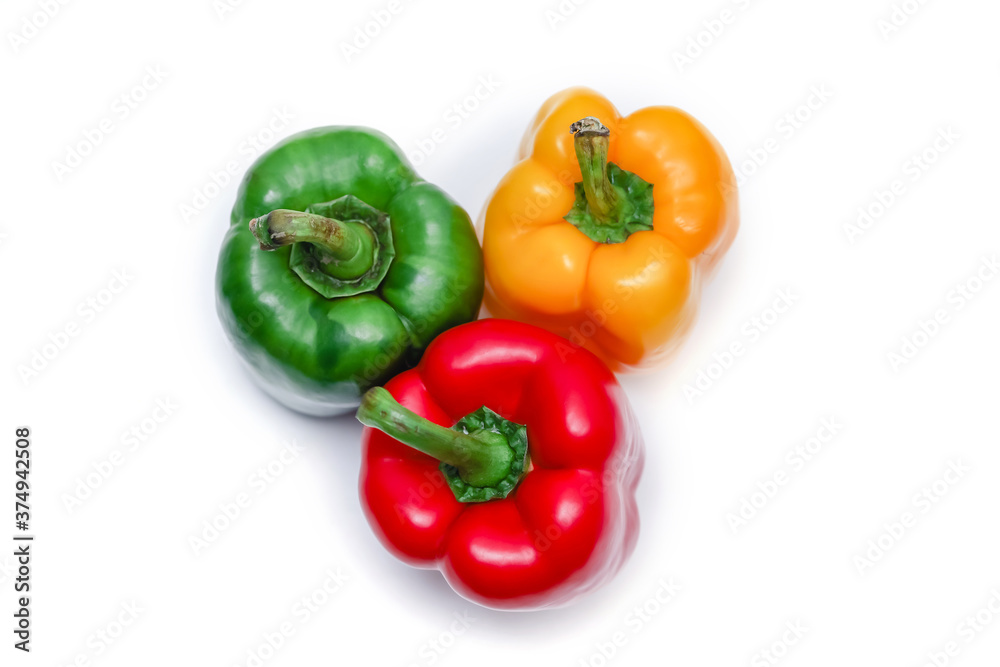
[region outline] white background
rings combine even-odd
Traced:
[[[1000,458],[997,432],[1000,280],[975,282],[983,261],[1000,252],[996,207],[1000,55],[996,34],[1000,5],[984,0],[906,2],[912,15],[886,35],[892,0],[663,3],[631,1],[550,2],[409,1],[350,59],[343,49],[389,0],[354,3],[247,0],[231,8],[208,0],[150,3],[104,0],[65,3],[47,20],[34,0],[8,0],[3,6],[0,276],[4,289],[2,401],[4,544],[9,544],[14,425],[29,425],[33,431],[34,638],[30,657],[12,649],[11,548],[1,548],[3,664],[250,665],[265,636],[289,621],[295,631],[265,665],[767,665],[761,650],[775,650],[782,665],[922,665],[954,640],[949,665],[995,665],[1000,653],[1000,613],[970,637],[966,621],[1000,593]],[[436,573],[410,570],[382,550],[362,517],[356,492],[360,428],[352,419],[316,420],[289,413],[251,386],[214,315],[213,275],[237,180],[214,189],[211,175],[235,160],[241,176],[256,149],[302,129],[329,124],[367,124],[387,132],[411,154],[439,128],[445,131],[418,171],[453,194],[475,217],[512,161],[522,132],[545,97],[574,83],[589,85],[609,96],[624,114],[653,103],[681,106],[711,128],[743,174],[740,235],[703,298],[700,320],[672,365],[655,374],[622,379],[646,433],[647,465],[639,493],[643,527],[636,552],[619,576],[597,593],[566,609],[524,615],[486,611],[455,596]],[[188,541],[242,492],[253,502],[198,556]],[[844,427],[800,470],[785,457],[832,416]],[[780,470],[789,478],[737,531],[726,518]],[[349,579],[304,624],[292,607],[323,584],[328,569]],[[117,449],[124,459],[90,496],[69,510],[65,499]],[[261,494],[249,478],[277,457],[286,440],[304,449]],[[859,237],[844,230],[897,179],[902,192]],[[132,452],[121,438],[150,418],[159,398],[179,406]],[[947,319],[906,364],[890,361],[938,309]],[[111,131],[69,174],[56,166],[106,119]],[[945,474],[951,461],[969,469],[931,503],[913,498]],[[133,601],[142,611],[109,647],[97,636]],[[129,284],[93,315],[89,306],[123,269]],[[767,310],[783,289],[795,303],[774,322]],[[725,369],[711,366],[736,341],[746,350]],[[915,522],[894,539],[882,533],[909,511]],[[703,370],[716,378],[701,396],[686,397]],[[670,578],[681,590],[664,605],[654,596]],[[455,104],[477,107],[459,124],[445,118]],[[22,376],[42,348],[50,355],[37,375]],[[943,153],[932,148],[940,130],[958,135]],[[870,568],[858,563],[879,539],[884,547]],[[473,619],[461,636],[451,635],[455,614]],[[936,161],[923,171],[911,161],[928,149]],[[980,291],[961,302],[952,290],[967,283]],[[498,84],[473,101],[482,76]],[[754,316],[773,322],[754,338]],[[791,132],[786,113],[805,119]]]

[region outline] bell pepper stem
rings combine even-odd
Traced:
[[[277,209],[265,215],[251,220],[249,224],[250,230],[259,243],[262,250],[270,251],[299,242],[310,243],[322,248],[324,262],[333,266],[324,266],[323,271],[342,279],[358,278],[371,270],[375,257],[375,239],[370,229],[361,222],[346,222],[310,213],[285,209]]]
[[[582,182],[589,207],[596,220],[603,223],[616,222],[616,215],[619,205],[619,197],[607,176],[608,150],[610,130],[594,117],[586,117],[572,124],[569,129],[574,136],[574,146],[582,175]]]
[[[472,486],[485,487],[497,484],[509,474],[514,460],[514,452],[504,435],[490,431],[480,431],[473,433],[465,433],[433,423],[400,405],[386,389],[378,387],[369,390],[363,397],[356,417],[362,424],[379,430],[410,447],[457,468],[461,479]]]

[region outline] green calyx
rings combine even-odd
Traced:
[[[292,244],[289,266],[307,285],[326,298],[331,299],[375,291],[383,280],[395,255],[389,217],[352,195],[346,195],[332,201],[309,205],[304,212],[278,209],[250,221],[249,225],[262,250],[269,251]]]
[[[505,419],[485,406],[462,418],[451,428],[442,427],[401,406],[386,389],[378,387],[369,390],[363,397],[356,417],[364,424],[380,430],[406,445],[440,460],[440,468],[457,500],[461,502],[483,502],[506,497],[524,477],[528,462],[528,453],[526,427]]]
[[[612,244],[624,242],[632,233],[653,229],[653,185],[607,160],[610,131],[597,118],[587,117],[572,124],[570,130],[574,135],[574,145],[583,180],[575,184],[575,204],[564,218],[595,242]]]
[[[498,498],[504,498],[514,489],[526,473],[527,459],[527,435],[525,426],[505,419],[495,412],[484,406],[459,420],[452,428],[482,440],[489,439],[504,442],[512,450],[513,454],[508,473],[499,481],[489,486],[478,486],[468,483],[462,476],[460,467],[442,462],[440,468],[455,496],[460,502],[483,502]]]

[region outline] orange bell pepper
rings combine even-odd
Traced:
[[[518,163],[505,176],[490,199],[483,218],[483,246],[487,284],[485,304],[492,315],[536,324],[568,339],[567,352],[583,346],[603,358],[614,371],[631,370],[661,365],[693,323],[701,285],[731,244],[738,228],[738,203],[733,170],[721,146],[701,124],[681,110],[667,106],[646,107],[623,118],[606,98],[586,88],[571,88],[548,99],[522,141]]]

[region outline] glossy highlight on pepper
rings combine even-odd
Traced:
[[[438,569],[459,595],[495,609],[522,610],[562,606],[611,579],[632,552],[639,532],[635,493],[644,458],[641,435],[623,390],[607,367],[585,349],[562,354],[564,340],[539,328],[510,320],[488,319],[461,325],[442,334],[429,346],[417,368],[405,372],[365,395],[357,417],[365,424],[360,491],[363,509],[376,536],[397,558],[417,567]]]
[[[618,372],[659,366],[675,348],[693,322],[702,285],[731,244],[738,228],[738,199],[733,170],[721,146],[699,122],[679,109],[663,106],[646,107],[625,117],[602,95],[585,88],[573,88],[557,94],[545,102],[521,143],[519,161],[501,181],[486,207],[482,223],[483,245],[487,284],[484,304],[492,315],[533,323],[568,339],[567,347],[590,349]]]
[[[482,255],[470,219],[463,209],[439,188],[420,179],[389,137],[369,128],[336,126],[309,130],[288,138],[259,158],[249,169],[240,187],[220,254],[216,276],[217,311],[227,335],[260,387],[280,402],[302,413],[325,416],[353,411],[363,393],[417,362],[425,346],[443,330],[476,318],[483,294]]]

